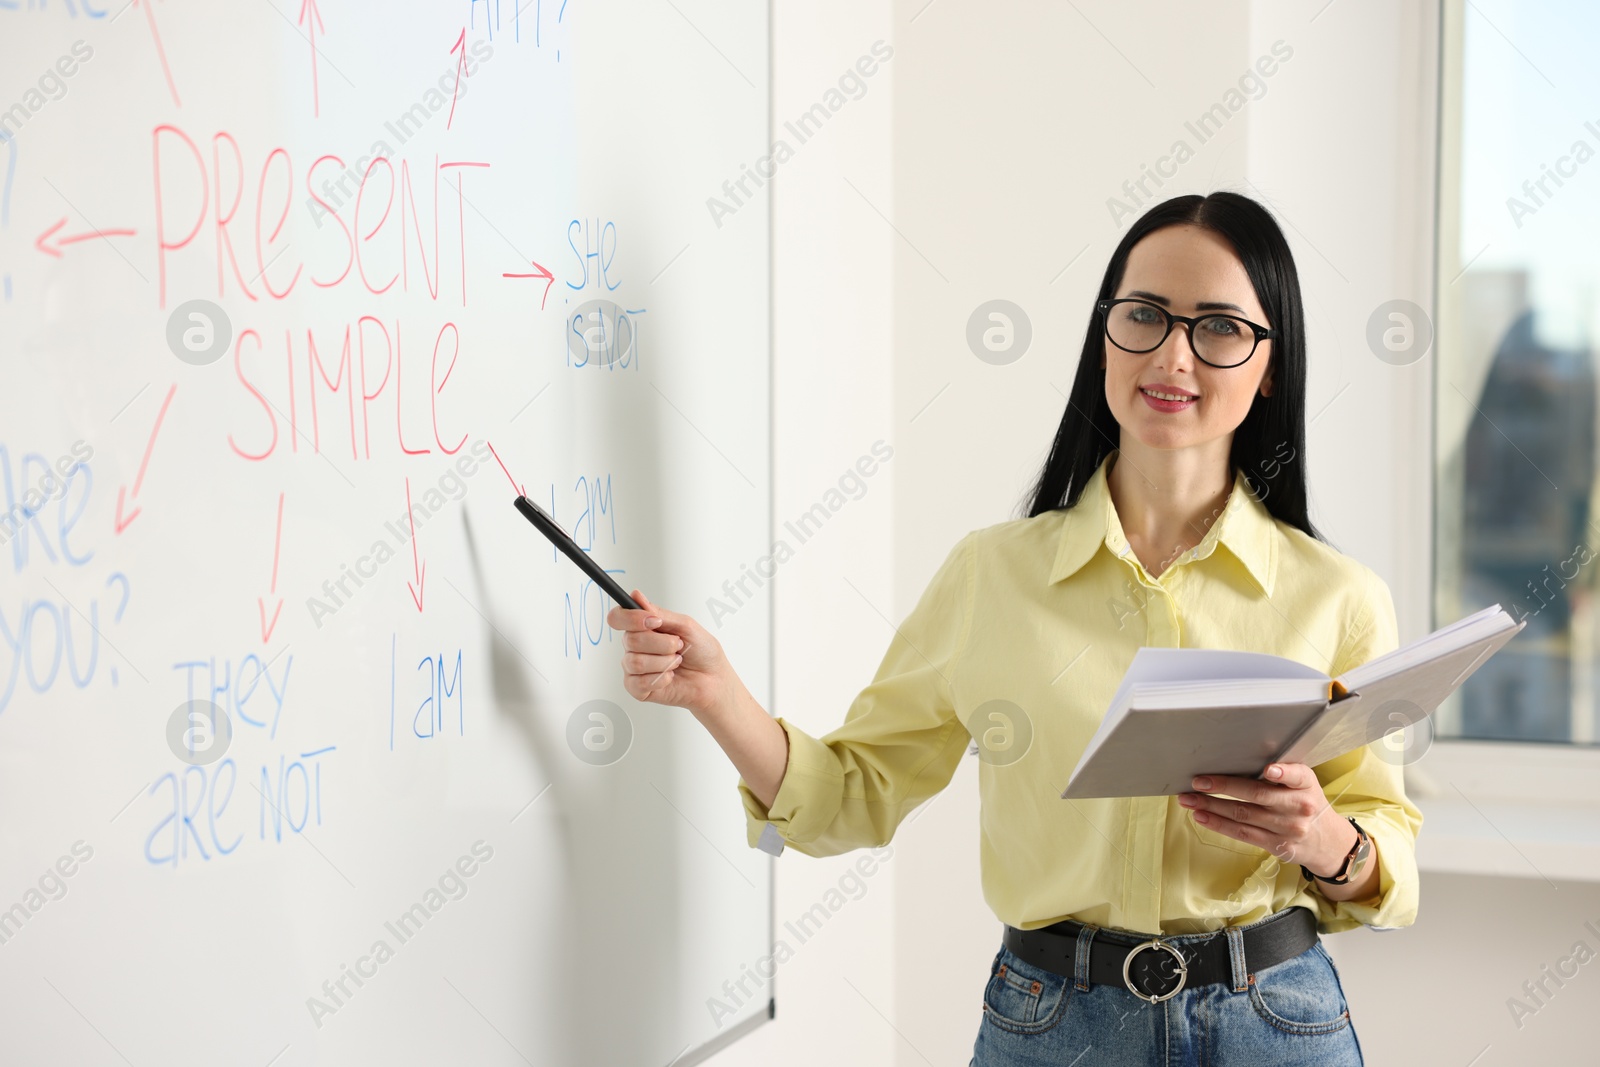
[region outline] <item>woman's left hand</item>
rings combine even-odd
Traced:
[[[1298,763],[1275,763],[1266,768],[1264,780],[1224,775],[1198,776],[1191,782],[1195,791],[1178,794],[1179,804],[1190,809],[1196,822],[1216,832],[1267,850],[1282,862],[1301,864],[1316,874],[1333,875],[1356,840],[1356,832],[1348,820],[1334,811],[1311,767]]]

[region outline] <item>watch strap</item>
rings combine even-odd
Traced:
[[[1355,872],[1365,865],[1363,861],[1371,852],[1371,838],[1353,817],[1346,818],[1357,831],[1357,837],[1339,869],[1330,876],[1317,875],[1301,864],[1301,870],[1307,879],[1333,885],[1343,885],[1348,883]]]

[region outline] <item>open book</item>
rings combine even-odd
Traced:
[[[1144,647],[1139,648],[1105,716],[1070,777],[1062,798],[1170,795],[1191,790],[1191,779],[1200,773],[1258,778],[1271,762],[1296,762],[1315,766],[1426,718],[1468,677],[1524,627],[1497,603],[1334,678],[1296,661],[1270,654],[1222,650]]]

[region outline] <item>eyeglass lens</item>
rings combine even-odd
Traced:
[[[1240,363],[1250,356],[1256,344],[1255,332],[1243,321],[1228,316],[1215,315],[1205,317],[1195,324],[1191,338],[1196,354],[1206,362],[1224,366]],[[1135,352],[1149,352],[1162,342],[1168,324],[1163,309],[1143,302],[1133,301],[1114,304],[1108,309],[1107,330],[1112,341],[1120,347]]]

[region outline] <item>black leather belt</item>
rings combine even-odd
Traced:
[[[1185,988],[1234,980],[1229,940],[1224,929],[1204,936],[1204,940],[1181,941],[1170,938],[1146,938],[1124,931],[1095,927],[1089,938],[1088,974],[1090,983],[1121,987],[1154,1004],[1169,998]],[[1317,920],[1311,910],[1298,905],[1240,930],[1246,974],[1298,956],[1318,941]],[[1068,919],[1044,928],[1025,931],[1006,925],[1003,938],[1004,946],[1020,959],[1072,982],[1080,934],[1086,927]]]

